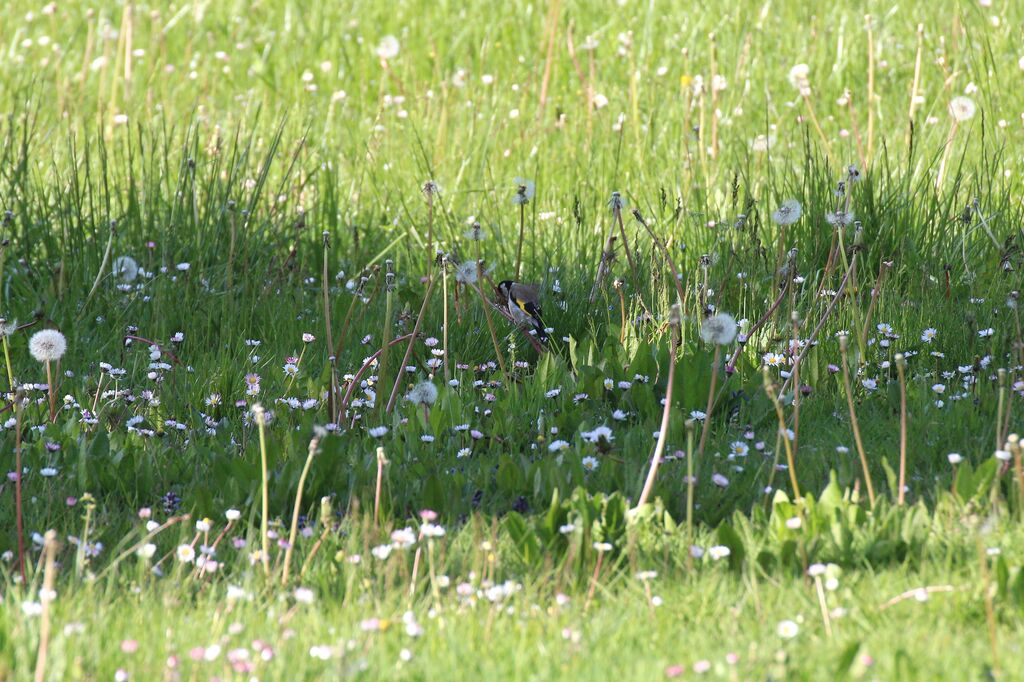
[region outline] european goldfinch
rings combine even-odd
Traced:
[[[541,312],[538,302],[539,298],[537,288],[510,280],[500,281],[497,287],[499,294],[505,301],[509,312],[515,322],[527,325],[535,331],[538,338],[543,342],[547,342],[547,334],[541,316]]]

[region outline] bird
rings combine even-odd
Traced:
[[[500,281],[497,288],[500,296],[505,300],[508,310],[514,321],[519,324],[525,324],[532,328],[541,342],[547,342],[547,333],[541,315],[541,310],[538,303],[538,292],[536,287],[508,280]]]

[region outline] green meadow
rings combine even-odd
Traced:
[[[1024,342],[1019,311],[1023,264],[1024,6],[1000,0],[815,5],[794,0],[729,0],[718,5],[658,2],[339,2],[291,0],[10,2],[0,8],[0,449],[0,680],[561,679],[1010,680],[1024,678],[1024,462]]]

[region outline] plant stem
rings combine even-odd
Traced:
[[[265,429],[265,411],[261,405],[254,405],[253,411],[258,427],[261,458],[261,496],[262,504],[261,527],[261,562],[263,566],[265,575],[269,576],[270,571],[269,560],[269,537],[268,533],[269,519],[269,483]]]
[[[16,389],[14,382],[13,372],[11,362],[9,349],[8,334],[1,334],[3,346],[8,383],[10,392],[14,393]],[[0,289],[2,289],[2,283],[0,283]]]
[[[449,347],[448,343],[449,335],[449,305],[447,281],[447,256],[442,260],[442,281],[443,303],[443,360],[444,376],[446,384],[450,381],[449,352]]]
[[[56,416],[56,388],[50,359],[45,362],[48,387],[49,409],[50,422],[55,424]]]
[[[1007,400],[1007,374],[1005,368],[999,368],[998,373],[998,397],[995,436],[996,442],[995,449],[1000,449],[1005,441],[1002,435],[1003,423],[1003,417]]]
[[[329,278],[329,232],[325,230],[322,234],[323,240],[322,287],[325,331],[328,353],[332,355],[334,349],[331,314]],[[328,398],[328,414],[334,414],[334,407],[338,390],[337,374],[335,365],[331,361],[331,383]]]
[[[669,429],[669,423],[672,407],[672,399],[678,344],[678,324],[672,324],[671,329],[672,338],[670,349],[669,366],[665,402],[656,447],[652,457],[649,471],[642,491],[634,510],[640,509],[647,501],[653,489],[657,473],[664,451]],[[679,320],[678,306],[673,313],[675,320]]]
[[[382,491],[382,483],[385,466],[389,463],[385,455],[383,447],[378,447],[376,451],[377,465],[377,473],[374,506],[374,514],[373,518],[375,527],[377,527],[379,522],[379,516]]]
[[[320,441],[320,436],[315,435],[310,441],[306,460],[298,482],[289,536],[288,546],[285,555],[281,581],[282,585],[286,585],[289,577],[291,560],[296,540],[298,522],[305,482],[318,449]]]
[[[626,234],[622,217],[622,211],[621,207],[617,206],[613,209],[614,215],[614,219],[619,229],[620,235],[622,239],[623,248],[626,254],[628,263],[633,277],[634,284],[639,283],[639,274],[631,252]]]
[[[430,277],[422,305],[418,315],[405,352],[401,365],[396,373],[396,377],[386,409],[386,413],[390,414],[395,404],[401,383],[404,367],[408,365],[409,358],[411,355],[414,342],[418,335],[430,300],[430,296],[436,280],[432,277]]]
[[[476,291],[480,299],[484,312],[486,321],[496,356],[503,375],[508,379],[509,375],[506,369],[505,361],[498,342],[496,333],[490,311],[490,305],[479,286],[477,285],[471,285]],[[482,274],[482,262],[478,261],[478,272]]]
[[[24,534],[22,499],[22,484],[23,470],[21,458],[22,450],[22,439],[23,417],[25,394],[18,390],[15,395],[16,430],[15,439],[15,475],[16,526],[18,553],[18,567],[22,585],[26,582],[25,567],[25,557]]]
[[[992,659],[992,678],[998,680],[1001,676],[999,672],[999,655],[996,620],[992,596],[991,581],[988,564],[987,554],[980,533],[976,532],[976,545],[979,558],[987,626]]]
[[[718,371],[718,367],[721,355],[721,346],[716,343],[712,367],[712,374],[703,424],[701,436],[697,450],[697,456],[703,454],[709,434],[712,412],[715,402],[715,390],[717,382]]]
[[[688,567],[692,561],[692,555],[689,550],[693,543],[693,516],[695,484],[695,461],[696,455],[693,448],[695,437],[695,423],[693,419],[687,419],[685,425],[687,436],[687,497],[686,506],[687,546]]]
[[[591,583],[587,594],[583,609],[584,613],[586,613],[593,598],[595,593],[603,562],[604,551],[599,550],[594,572],[591,579]]]
[[[42,609],[40,619],[39,644],[34,675],[34,682],[43,682],[46,678],[45,674],[51,625],[50,613],[51,603],[55,595],[54,589],[55,577],[55,560],[58,544],[56,531],[51,529],[45,533],[43,550],[45,557],[45,564],[43,586],[39,593],[39,598]]]
[[[789,475],[795,499],[802,498],[799,487],[792,444],[786,432],[786,423],[783,410],[769,375],[767,366],[763,366],[762,370],[765,390],[773,404],[777,417],[779,433],[778,438],[782,442],[786,452]]]
[[[897,354],[895,358],[900,386],[900,453],[898,491],[898,505],[903,506],[905,499],[906,462],[907,446],[907,396],[905,370],[906,361],[904,354]]]
[[[855,412],[847,352],[848,339],[845,334],[839,337],[845,389],[855,443],[862,466],[869,497],[869,502],[872,509],[875,505],[875,495],[867,458],[861,437],[858,420]]]
[[[515,274],[515,278],[518,282],[521,276],[522,258],[522,250],[524,238],[525,226],[525,211],[526,203],[524,202],[519,204],[520,212],[520,222],[516,255],[516,261],[514,270]]]

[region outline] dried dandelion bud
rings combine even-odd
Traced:
[[[329,496],[323,496],[320,501],[320,523],[323,528],[331,528],[333,517],[333,508],[331,500]]]

